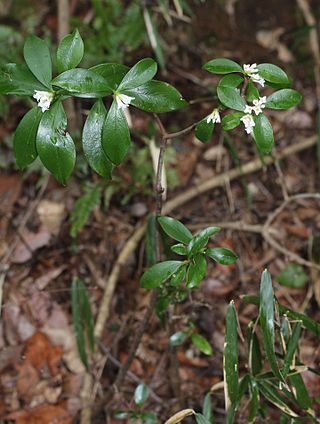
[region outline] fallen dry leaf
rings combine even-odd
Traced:
[[[43,290],[48,284],[59,276],[67,267],[66,265],[63,265],[59,267],[51,270],[47,272],[40,277],[38,277],[35,281],[35,283],[39,290]]]
[[[72,419],[65,408],[61,405],[49,405],[40,405],[34,408],[27,410],[20,410],[8,415],[6,418],[11,420],[15,420],[16,424],[72,424]]]
[[[285,32],[285,28],[279,27],[272,30],[262,30],[257,32],[256,37],[258,43],[263,47],[270,50],[276,50],[278,54],[280,60],[286,63],[294,62],[295,60],[294,56],[284,43],[283,44],[280,40],[281,35]]]
[[[26,229],[24,231],[21,235],[21,239],[18,244],[11,257],[11,262],[19,264],[26,262],[32,258],[32,253],[36,250],[43,247],[48,245],[51,235],[49,231],[45,228],[40,228],[37,233],[31,232]]]
[[[61,346],[52,346],[49,341],[46,335],[40,332],[36,332],[31,338],[27,340],[26,344],[25,355],[25,361],[30,363],[35,369],[40,370],[47,364],[50,371],[53,376],[59,372],[58,366],[60,362],[62,355],[62,350]]]
[[[18,371],[17,384],[17,388],[19,397],[25,401],[30,402],[33,397],[35,393],[34,390],[39,382],[39,378],[38,371],[34,368],[30,362],[24,361],[22,365],[18,364],[17,363],[16,367]]]
[[[65,211],[65,205],[60,202],[55,202],[47,200],[42,200],[37,207],[37,211],[41,222],[43,227],[47,230],[53,235],[57,235],[59,233],[62,221],[64,217]]]

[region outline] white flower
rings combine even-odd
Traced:
[[[266,100],[266,96],[262,96],[264,97],[259,97],[259,99],[252,100],[254,105],[252,108],[256,115],[260,115],[258,114],[262,113],[262,109],[265,108]]]
[[[244,112],[247,114],[252,114],[253,106],[246,105]]]
[[[255,123],[251,114],[246,114],[240,119],[243,123],[245,127],[245,131],[249,134],[253,132],[253,128],[255,125]]]
[[[211,114],[207,116],[206,121],[209,125],[210,122],[215,123],[220,123],[221,121],[220,115],[218,110],[217,108],[213,110]]]
[[[264,87],[265,81],[259,74],[259,71],[256,63],[250,65],[246,64],[243,65],[243,68],[246,75],[249,76],[252,81],[259,84],[263,87]]]
[[[40,107],[42,111],[43,112],[44,112],[49,109],[50,106],[54,96],[54,93],[43,91],[35,90],[33,97],[35,98],[38,103],[38,107]]]
[[[128,108],[128,107],[132,100],[134,100],[134,97],[131,97],[124,94],[119,93],[115,93],[114,97],[116,101],[118,109],[123,109]]]

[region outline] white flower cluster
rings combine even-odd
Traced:
[[[115,93],[114,97],[116,101],[118,109],[127,109],[132,100],[134,100],[134,97],[131,97],[124,94],[119,93]]]
[[[43,91],[35,90],[33,97],[34,98],[35,98],[38,103],[38,107],[40,107],[42,111],[43,112],[44,112],[49,109],[50,106],[54,96],[54,93]]]
[[[209,124],[211,121],[214,125],[214,123],[219,123],[221,122],[220,113],[219,115],[219,111],[217,108],[213,110],[212,113],[207,116],[206,121]]]
[[[254,64],[248,65],[249,64],[244,64],[243,67],[245,74],[254,82],[259,84],[263,87],[264,87],[265,81],[259,74],[259,70],[257,69],[257,65],[255,62]]]
[[[262,109],[265,108],[266,100],[266,96],[264,96],[257,99],[253,100],[253,106],[247,105],[246,106],[244,111],[246,114],[241,118],[240,119],[243,123],[245,127],[245,131],[249,134],[253,132],[253,127],[254,129],[255,123],[252,114],[255,113],[255,115],[260,115],[258,114],[262,113]]]

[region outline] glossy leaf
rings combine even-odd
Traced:
[[[74,144],[72,139],[66,131],[67,121],[66,115],[60,100],[51,106],[42,116],[38,129],[36,141],[36,145],[39,156],[44,165],[54,176],[61,184],[65,184],[70,176],[74,167],[76,154]]]
[[[208,248],[205,253],[208,256],[212,259],[219,263],[223,265],[229,265],[234,263],[238,258],[232,251],[232,250],[225,248]]]
[[[237,63],[229,59],[221,58],[217,58],[206,63],[203,67],[203,69],[215,74],[226,74],[230,73],[237,72],[243,73],[243,70],[241,66]]]
[[[209,391],[205,396],[202,409],[202,413],[205,418],[211,423],[213,422],[213,416],[212,407],[211,394]]]
[[[259,75],[268,82],[271,83],[276,84],[279,88],[281,87],[286,88],[291,86],[291,84],[287,75],[282,69],[277,66],[273,64],[268,63],[265,63],[257,65],[257,67],[259,71]]]
[[[221,123],[223,130],[228,131],[233,129],[240,125],[241,121],[240,120],[243,115],[244,117],[244,113],[242,112],[235,112],[226,115],[223,117]]]
[[[84,44],[79,32],[76,28],[72,34],[66,35],[60,42],[57,49],[57,68],[59,73],[75,68],[81,61],[83,57],[84,51]]]
[[[275,388],[269,382],[265,381],[261,382],[259,382],[258,385],[260,391],[268,401],[269,401],[283,412],[288,415],[292,417],[298,417],[298,416],[287,404],[287,400],[279,394]]]
[[[134,395],[134,400],[136,404],[136,405],[140,406],[144,404],[147,399],[149,395],[149,389],[147,385],[143,383],[141,383],[136,387]]]
[[[188,333],[183,331],[178,331],[170,336],[169,343],[170,346],[173,347],[179,346],[183,344],[188,337]]]
[[[181,109],[187,106],[187,102],[183,98],[180,92],[167,83],[160,81],[152,80],[134,89],[121,90],[121,92],[134,98],[131,102],[132,105],[147,112],[160,113]]]
[[[123,93],[126,90],[130,90],[136,88],[149,81],[153,78],[157,71],[157,64],[152,58],[146,58],[141,60],[132,67],[126,74],[122,80],[118,88],[119,92]]]
[[[211,421],[210,421],[203,415],[199,413],[196,413],[195,415],[196,423],[199,424],[211,424]]]
[[[253,323],[250,323],[248,327],[247,328],[247,339],[249,352],[249,356],[248,360],[249,364],[249,368],[253,376],[254,376],[260,373],[262,369],[262,360],[260,347],[258,338],[253,330],[254,328]]]
[[[216,234],[221,230],[220,227],[209,227],[205,229],[196,234],[189,243],[188,246],[189,255],[192,255],[201,251],[207,245],[209,238],[210,237]]]
[[[179,261],[164,261],[154,265],[145,272],[140,279],[140,283],[141,287],[146,288],[155,288],[160,286],[164,282],[170,278],[174,273],[176,273],[179,268],[183,262]]]
[[[294,263],[290,263],[278,274],[276,278],[279,283],[280,284],[287,287],[297,288],[301,288],[304,287],[308,280],[308,276],[304,270],[303,266],[299,264]]]
[[[171,277],[170,284],[170,285],[175,287],[179,285],[184,281],[186,277],[187,266],[186,264],[182,266],[177,270],[177,272]]]
[[[301,375],[302,374],[292,374],[292,375],[288,377],[290,383],[294,388],[295,398],[299,406],[303,409],[307,411],[312,415],[314,415],[314,411],[310,408],[312,408],[312,400],[309,395],[307,388]]]
[[[13,149],[15,158],[18,166],[22,169],[34,161],[38,155],[36,147],[36,138],[39,124],[42,117],[42,112],[40,108],[36,107],[27,112],[26,114],[22,119],[16,129],[13,140]]]
[[[236,404],[238,399],[238,393],[239,387],[238,379],[239,381],[238,370],[238,349],[237,320],[235,307],[233,300],[229,305],[227,310],[226,319],[226,333],[225,338],[223,362],[224,372],[225,385],[226,401],[226,406],[229,408],[232,404]]]
[[[254,117],[255,125],[253,129],[254,138],[258,149],[260,153],[266,154],[271,152],[274,142],[274,138],[273,129],[271,124],[267,117],[262,113],[258,114],[260,115]]]
[[[190,289],[193,288],[198,287],[200,283],[204,278],[206,274],[207,266],[206,260],[204,255],[202,254],[198,254],[193,257],[193,258],[189,266],[188,265],[187,276],[186,287]]]
[[[116,165],[120,164],[125,157],[129,149],[131,142],[129,129],[128,125],[123,109],[119,108],[114,100],[109,110],[104,124],[102,138],[102,146],[105,153],[112,163],[116,164]]]
[[[95,66],[89,69],[101,76],[106,80],[108,85],[113,91],[117,91],[118,87],[122,80],[129,70],[129,67],[121,64],[113,63],[104,63]]]
[[[41,83],[47,87],[50,87],[50,83],[52,78],[52,66],[50,52],[48,47],[45,41],[34,35],[30,35],[26,40],[23,51],[24,57],[27,64],[30,70],[33,74]]]
[[[171,217],[166,216],[162,216],[158,218],[158,221],[160,225],[163,230],[167,235],[175,240],[182,242],[180,243],[188,244],[192,238],[192,234],[191,233],[186,226],[179,221]]]
[[[194,346],[200,350],[200,351],[206,355],[211,356],[212,354],[212,348],[210,344],[207,340],[206,338],[199,334],[195,333],[193,333],[191,337],[191,340]]]
[[[179,255],[187,255],[188,253],[187,248],[184,244],[180,243],[172,246],[171,245],[171,250],[175,253]]]
[[[247,101],[252,102],[253,102],[253,100],[259,99],[260,95],[259,91],[251,80],[249,80],[248,83],[246,91],[246,97]]]
[[[207,120],[207,116],[197,124],[195,128],[195,134],[198,140],[202,141],[203,142],[207,142],[211,139],[215,125],[211,120],[208,124]]]
[[[93,106],[89,113],[83,128],[82,140],[83,150],[86,158],[91,168],[100,175],[111,180],[113,166],[112,164],[104,152],[102,145],[102,132],[107,112],[102,101],[103,100],[98,100]]]
[[[250,392],[249,416],[249,423],[254,422],[254,421],[258,414],[260,406],[260,402],[259,391],[257,383],[253,378],[250,378],[250,382],[249,386]]]
[[[301,102],[302,98],[302,96],[298,91],[291,89],[283,89],[275,92],[268,97],[265,105],[267,108],[276,109],[288,109],[297,105]]]
[[[218,85],[217,90],[218,97],[221,103],[225,106],[229,108],[237,110],[242,112],[245,110],[246,104],[243,98],[241,97],[239,89],[237,88],[243,81],[243,77],[236,75],[228,75],[221,79]]]
[[[42,91],[46,91],[48,89],[38,81],[28,68],[24,65],[19,65],[13,63],[0,66],[0,93],[11,94],[22,96],[32,96],[36,90]]]
[[[112,91],[107,82],[104,78],[94,71],[80,68],[72,69],[64,72],[51,81],[53,85],[60,88],[64,90],[68,93],[76,97],[89,98],[97,98],[106,96],[112,93]]]
[[[296,322],[293,328],[292,334],[289,339],[287,347],[287,350],[285,354],[283,368],[282,373],[285,378],[288,374],[292,365],[294,369],[294,356],[298,347],[301,331],[302,323],[300,322]]]

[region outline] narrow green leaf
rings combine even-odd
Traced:
[[[259,91],[251,80],[249,80],[246,91],[246,97],[247,101],[252,102],[256,99],[259,99],[260,95]]]
[[[289,79],[286,73],[279,67],[275,65],[268,63],[262,63],[264,64],[259,64],[257,67],[259,71],[259,75],[268,82],[271,83],[275,84],[280,88],[286,88],[291,86],[290,80]]]
[[[207,142],[211,139],[215,125],[212,121],[208,122],[207,121],[207,117],[206,117],[196,125],[195,132],[197,139],[203,142]]]
[[[38,129],[36,141],[36,145],[39,156],[44,165],[54,176],[61,184],[65,185],[73,170],[76,156],[75,147],[72,139],[66,131],[67,123],[66,115],[61,102],[58,101],[50,107],[50,109],[43,113]]]
[[[89,344],[91,352],[94,352],[95,347],[94,326],[94,322],[91,310],[88,293],[86,288],[82,280],[76,279],[77,283],[78,295],[78,299],[81,310],[81,313],[84,325],[85,331]]]
[[[276,277],[277,281],[282,285],[287,287],[300,288],[304,287],[308,280],[308,276],[304,270],[303,266],[299,264],[293,263],[289,263]]]
[[[211,424],[211,421],[210,421],[203,415],[199,413],[196,413],[195,415],[196,423],[199,424]]]
[[[244,117],[244,113],[242,112],[235,112],[224,116],[222,119],[221,123],[223,130],[228,131],[233,129],[240,125],[241,121],[240,120],[243,115]]]
[[[298,91],[291,89],[283,89],[275,92],[268,97],[265,105],[267,108],[276,109],[288,109],[297,105],[301,102],[302,98],[302,96]]]
[[[26,40],[23,51],[25,60],[30,70],[33,74],[41,83],[47,87],[50,87],[50,83],[52,78],[52,66],[50,52],[48,47],[45,41],[34,35],[30,35]]]
[[[84,44],[79,32],[76,28],[73,33],[65,36],[60,42],[57,49],[57,68],[59,73],[75,68],[81,61],[83,57],[84,51]]]
[[[188,244],[192,238],[192,234],[191,233],[186,226],[179,221],[171,217],[166,216],[162,216],[158,218],[158,221],[160,225],[163,230],[167,235],[175,240],[182,242],[180,243]]]
[[[32,96],[36,90],[42,91],[46,91],[48,89],[38,81],[28,68],[24,65],[19,65],[12,63],[0,66],[0,93],[10,94],[14,94],[20,96]]]
[[[209,391],[205,396],[203,404],[202,411],[203,416],[207,419],[209,423],[212,423],[213,421],[213,414],[212,407],[211,394]]]
[[[271,124],[267,117],[262,113],[258,114],[260,115],[254,117],[255,125],[253,131],[255,141],[258,149],[260,153],[266,154],[271,152],[274,142],[274,138],[273,129]]]
[[[209,238],[210,237],[218,233],[221,229],[220,227],[209,227],[201,231],[192,238],[188,245],[189,256],[190,255],[192,255],[201,251],[207,245]]]
[[[198,287],[200,283],[204,278],[206,274],[207,266],[206,260],[204,255],[200,253],[194,256],[189,266],[188,265],[187,276],[186,287],[190,289],[197,287]]]
[[[116,101],[114,100],[108,112],[104,125],[102,139],[102,146],[105,153],[112,163],[119,165],[122,161],[126,155],[131,144],[130,133],[126,118],[124,113],[122,109],[118,107]]]
[[[233,300],[229,305],[227,310],[226,319],[226,331],[224,349],[224,357],[223,361],[225,386],[226,400],[226,407],[229,408],[232,404],[236,404],[238,400],[239,381],[238,370],[238,361],[237,320],[235,307]]]
[[[258,338],[253,330],[254,328],[252,321],[247,328],[246,336],[247,338],[249,352],[249,356],[248,360],[249,364],[249,368],[253,376],[254,376],[260,373],[262,369],[262,360],[260,347]]]
[[[218,85],[217,90],[218,97],[222,104],[227,107],[233,109],[244,112],[246,104],[243,98],[241,97],[239,89],[237,88],[243,81],[243,77],[236,75],[228,75],[221,79]]]
[[[14,135],[13,144],[13,149],[15,158],[19,167],[22,169],[34,161],[38,155],[36,148],[36,139],[39,123],[41,119],[42,115],[41,108],[36,107],[27,112],[26,114],[22,119],[17,127]]]
[[[278,408],[283,412],[288,415],[295,418],[299,416],[287,405],[287,400],[279,394],[275,388],[269,383],[266,381],[262,381],[257,384],[259,385],[258,386],[260,391],[266,399]]]
[[[210,258],[223,265],[229,265],[234,263],[238,258],[232,251],[232,250],[225,248],[208,248],[205,252],[206,255],[210,257]]]
[[[155,288],[160,286],[164,282],[170,278],[174,274],[175,274],[183,263],[184,262],[178,261],[164,261],[154,265],[146,271],[142,276],[140,280],[140,284],[142,288]]]
[[[77,346],[80,358],[82,362],[87,369],[88,363],[86,349],[84,330],[81,313],[81,309],[79,299],[78,283],[78,279],[74,279],[72,283],[71,298],[73,325]]]
[[[134,395],[134,400],[136,404],[136,405],[141,406],[144,404],[147,399],[149,395],[149,389],[147,385],[143,383],[141,383],[136,387]]]
[[[181,109],[187,106],[187,102],[183,98],[179,91],[169,84],[161,81],[153,80],[145,83],[136,88],[132,89],[121,90],[121,92],[134,98],[131,102],[132,105],[147,112],[160,113]]]
[[[299,339],[300,339],[302,323],[301,322],[297,322],[294,326],[291,337],[289,338],[289,342],[288,342],[286,354],[285,353],[283,368],[282,373],[284,377],[285,378],[288,374],[290,370],[290,369],[294,363],[294,356],[296,351],[298,347]]]
[[[193,333],[191,337],[191,340],[194,346],[200,350],[200,351],[206,355],[211,356],[213,352],[212,353],[212,348],[210,344],[206,338],[199,334],[195,333]]]
[[[266,354],[271,368],[276,377],[277,377],[283,381],[283,377],[280,372],[278,366],[276,358],[275,351],[274,314],[274,297],[271,278],[267,270],[262,273],[260,288],[260,306],[259,310],[260,316],[260,324],[263,337]]]
[[[83,128],[82,140],[83,150],[86,158],[91,168],[100,175],[110,180],[112,176],[113,165],[112,164],[104,152],[102,145],[102,132],[107,112],[103,103],[102,100],[98,100],[93,106],[89,113]]]
[[[89,69],[101,76],[106,80],[108,85],[113,91],[117,91],[118,87],[122,80],[129,70],[127,66],[115,63],[104,63],[95,66]]]
[[[302,374],[294,374],[288,377],[288,378],[291,385],[293,385],[295,398],[299,406],[303,409],[307,411],[312,415],[314,415],[314,411],[310,408],[312,408],[312,400],[309,395],[307,388],[301,375]]]
[[[221,58],[217,58],[206,63],[203,67],[203,69],[215,74],[227,74],[237,72],[243,73],[243,70],[241,66],[237,63],[229,59]]]
[[[89,98],[97,98],[106,96],[112,94],[112,89],[109,87],[107,82],[104,78],[94,71],[80,68],[71,69],[64,72],[52,80],[52,85],[60,88],[66,91],[67,93],[76,97]]]
[[[182,345],[188,337],[188,333],[183,331],[179,331],[171,335],[169,341],[169,345],[172,347],[174,347]]]
[[[118,89],[121,93],[125,90],[130,90],[136,88],[149,81],[153,78],[157,71],[157,64],[152,58],[146,58],[141,60],[132,67],[126,74],[119,85]]]

